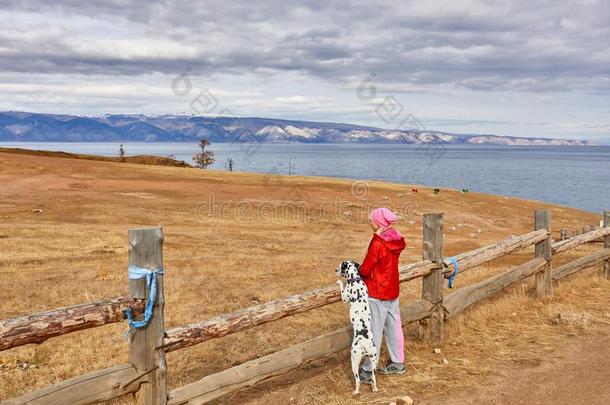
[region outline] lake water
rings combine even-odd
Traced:
[[[223,169],[224,162],[230,157],[235,161],[235,170],[255,172],[329,176],[356,179],[375,179],[401,183],[417,184],[440,188],[444,187],[533,199],[571,206],[598,213],[610,208],[610,146],[580,147],[568,147],[532,146],[516,147],[460,145],[429,145],[305,144],[240,144],[216,143],[210,146],[216,156],[216,162],[211,168]],[[1,142],[0,146],[118,156],[119,143],[71,143]],[[191,143],[124,143],[127,155],[144,154],[165,156],[171,154],[190,163],[198,145]]]

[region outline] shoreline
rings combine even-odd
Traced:
[[[350,145],[357,146],[411,146],[415,147],[432,146],[464,147],[481,148],[507,148],[509,149],[518,148],[599,148],[610,147],[610,143],[581,144],[567,145],[543,144],[521,144],[479,143],[417,143],[395,142],[314,142],[270,141],[252,142],[224,141],[214,140],[212,144],[230,145],[228,144],[242,145],[252,143],[257,143],[261,145],[337,145],[346,146]],[[60,140],[56,141],[52,140],[36,141],[0,141],[0,148],[2,145],[23,144],[120,144],[192,144],[196,145],[199,141],[194,139],[192,140],[171,140],[163,141],[121,140],[99,141],[74,141]]]

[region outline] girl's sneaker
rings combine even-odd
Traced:
[[[361,368],[359,371],[359,379],[361,383],[368,384],[372,384],[372,372],[370,371],[365,371],[365,370]]]
[[[406,367],[401,363],[388,362],[385,367],[380,367],[379,372],[386,375],[391,374],[402,374],[406,373]]]

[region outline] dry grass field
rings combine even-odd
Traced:
[[[222,313],[334,283],[336,263],[348,257],[361,261],[371,233],[365,217],[368,209],[378,205],[390,206],[401,212],[400,228],[409,244],[402,256],[403,264],[421,259],[421,214],[428,212],[445,212],[445,255],[455,254],[532,230],[534,208],[552,209],[554,239],[558,239],[560,227],[573,230],[599,222],[602,216],[539,202],[489,195],[443,190],[436,196],[426,187],[413,194],[410,186],[377,182],[361,183],[325,178],[247,174],[15,154],[0,152],[0,319],[127,294],[127,229],[133,226],[162,225],[164,229],[166,328],[178,326]],[[610,283],[596,275],[596,268],[562,280],[552,301],[540,301],[532,297],[527,282],[469,310],[447,323],[446,340],[440,356],[414,340],[414,326],[406,328],[408,375],[379,379],[380,392],[374,395],[365,386],[362,395],[354,400],[347,353],[340,353],[225,399],[221,403],[325,403],[330,404],[387,403],[407,393],[420,402],[478,385],[499,374],[500,365],[510,364],[523,369],[539,366],[552,353],[582,335],[598,333],[610,319],[607,304],[610,299]],[[124,323],[79,332],[0,353],[0,401],[79,374],[127,362],[128,346],[122,337],[127,327]],[[204,376],[347,325],[347,307],[338,303],[168,354],[169,387],[178,387]],[[533,257],[532,248],[458,276],[456,288],[490,276]],[[565,312],[589,314],[590,323],[552,325],[553,314]],[[404,303],[420,295],[420,280],[403,285],[401,298]],[[598,243],[556,257],[557,264],[601,247]]]

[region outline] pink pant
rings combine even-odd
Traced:
[[[374,343],[380,354],[382,335],[385,339],[387,348],[392,362],[397,363],[404,363],[404,338],[401,320],[400,316],[399,299],[389,300],[380,300],[373,298],[369,298],[371,313],[371,329]],[[371,364],[367,357],[362,368],[366,371],[371,371]]]

